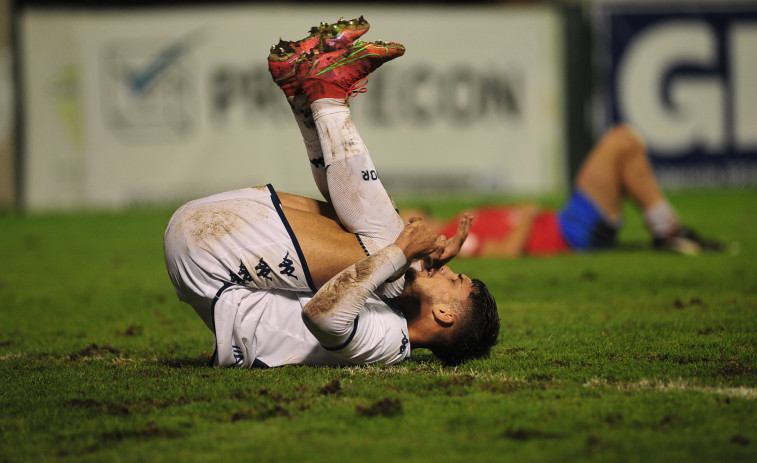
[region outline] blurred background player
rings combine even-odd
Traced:
[[[441,234],[454,236],[460,217],[471,216],[473,220],[470,233],[460,252],[461,256],[516,257],[523,255],[552,255],[561,253],[608,249],[616,246],[617,234],[622,225],[622,211],[624,199],[628,198],[637,206],[652,237],[652,245],[656,249],[692,255],[704,250],[721,250],[722,243],[703,239],[691,229],[682,225],[678,214],[661,190],[648,159],[644,143],[633,129],[621,125],[610,129],[600,140],[583,163],[576,177],[572,195],[559,212],[543,208],[533,203],[488,206],[475,209],[443,222],[435,221],[421,210],[402,210],[403,217],[422,216]]]

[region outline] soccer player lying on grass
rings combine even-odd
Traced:
[[[470,225],[470,218],[463,219],[456,237],[448,240],[433,233],[421,219],[405,225],[377,176],[371,158],[352,121],[346,100],[353,86],[385,62],[403,55],[404,49],[400,44],[352,42],[369,28],[362,18],[313,28],[309,37],[297,42],[282,42],[272,49],[268,64],[275,82],[284,90],[303,136],[316,181],[328,203],[275,191],[271,185],[227,192],[189,202],[175,212],[165,231],[164,248],[167,267],[179,299],[190,304],[214,334],[214,365],[247,367],[292,364],[394,364],[410,356],[411,347],[427,347],[447,365],[488,355],[498,336],[499,322],[496,305],[485,285],[443,265],[459,251]]]
[[[482,207],[445,222],[436,222],[419,210],[402,210],[402,216],[422,216],[439,234],[452,236],[456,233],[456,224],[460,217],[473,216],[470,233],[458,255],[466,256],[513,257],[524,255],[549,255],[573,251],[578,252],[612,248],[616,243],[616,236],[622,224],[622,208],[625,197],[629,197],[641,211],[652,238],[653,248],[692,255],[704,250],[721,250],[722,243],[701,238],[692,229],[682,226],[677,213],[663,193],[649,163],[644,144],[635,131],[621,124],[609,130],[592,150],[577,174],[573,194],[560,211],[549,210],[532,203]]]

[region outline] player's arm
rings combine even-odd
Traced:
[[[460,215],[458,226],[455,236],[445,240],[444,247],[424,259],[424,264],[427,269],[440,268],[445,265],[459,253],[470,232],[473,219],[473,214],[468,211]],[[435,232],[440,234],[442,229],[446,223],[438,221],[431,216],[425,211],[421,209],[408,208],[400,211],[400,215],[405,223],[410,223],[413,221],[420,219],[424,220]]]
[[[350,340],[355,326],[355,319],[371,293],[382,283],[405,270],[408,263],[434,252],[440,247],[440,241],[435,233],[430,230],[423,221],[416,221],[406,227],[394,243],[350,266],[329,280],[303,308],[302,317],[307,327],[324,347],[332,349],[341,347]]]
[[[458,227],[456,233],[452,238],[448,239],[443,235],[441,237],[444,244],[437,251],[424,258],[424,264],[426,268],[440,268],[456,256],[457,256],[469,234],[472,225],[473,217],[472,213],[466,212],[460,216]]]
[[[480,255],[486,257],[492,257],[513,258],[521,256],[523,254],[536,218],[542,209],[538,205],[531,203],[525,203],[518,206],[512,206],[518,209],[517,213],[518,217],[517,221],[510,233],[500,240],[494,240],[485,244],[482,248]]]

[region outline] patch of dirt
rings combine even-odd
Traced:
[[[270,400],[277,403],[292,403],[295,399],[283,395],[279,392],[275,392],[273,393],[269,392],[265,387],[258,392],[258,395],[266,397]]]
[[[242,400],[246,400],[250,397],[254,395],[249,389],[247,389],[243,391],[234,392],[236,393],[231,394],[231,397],[237,399]]]
[[[136,325],[131,325],[124,330],[123,331],[119,330],[116,331],[118,335],[125,336],[137,336],[142,334],[143,330],[142,326]]]
[[[337,394],[341,389],[341,385],[339,379],[334,379],[329,383],[322,387],[319,391],[321,395],[326,395]]]
[[[732,443],[743,446],[748,446],[750,443],[750,439],[747,438],[743,436],[737,435],[736,435],[731,438],[731,443]]]
[[[668,354],[664,353],[659,354],[657,353],[653,353],[646,356],[646,360],[649,362],[666,361],[668,360],[670,356]],[[637,360],[642,358],[642,354],[636,354],[636,358]]]
[[[683,300],[679,298],[676,298],[673,303],[674,307],[677,309],[683,309],[688,307],[697,306],[703,306],[704,304],[702,299],[698,297],[692,297],[687,301]]]
[[[556,439],[564,437],[563,435],[556,433],[546,432],[538,430],[530,429],[516,428],[518,429],[508,430],[504,433],[504,436],[511,439],[523,441],[527,440],[536,439]]]
[[[179,431],[161,428],[154,422],[148,422],[144,428],[131,430],[118,430],[106,432],[101,435],[104,440],[114,440],[118,441],[132,438],[143,439],[166,438],[174,438],[181,437],[181,433]]]
[[[120,351],[108,345],[101,347],[94,343],[93,343],[85,348],[75,353],[69,354],[69,360],[75,361],[80,359],[89,358],[93,358],[102,359],[105,355],[109,354],[116,355],[120,354]]]
[[[492,381],[483,385],[482,390],[488,392],[496,394],[511,394],[515,392],[523,390],[527,388],[531,387],[528,383],[521,381]]]
[[[420,364],[413,369],[413,373],[416,374],[433,374],[437,372],[438,370],[432,367],[431,365],[427,364]]]
[[[236,412],[231,415],[230,420],[233,423],[238,421],[251,419],[258,420],[265,420],[271,418],[283,417],[290,418],[292,417],[288,410],[277,404],[269,408],[262,408],[251,410],[243,410]]]
[[[164,400],[146,401],[138,404],[146,409],[155,408],[163,409],[176,406],[181,406],[196,403],[203,403],[212,401],[211,397],[203,397],[191,398],[184,396]]]
[[[88,398],[86,399],[75,399],[71,400],[68,404],[75,407],[88,408],[98,408],[103,405],[99,402]]]
[[[88,398],[84,399],[74,399],[68,402],[68,405],[76,408],[95,409],[102,409],[108,414],[112,415],[127,416],[131,414],[129,407],[121,403],[104,403]]]
[[[754,369],[741,363],[738,359],[731,359],[724,364],[718,367],[717,371],[719,375],[728,378],[735,377],[748,376],[754,374]]]
[[[526,380],[530,382],[551,382],[553,379],[553,377],[549,375],[542,373],[532,373],[526,377]]]
[[[449,378],[442,378],[439,383],[439,386],[443,388],[455,388],[469,386],[473,384],[474,380],[473,376],[466,374],[465,375],[453,376]]]
[[[511,347],[504,349],[505,354],[506,353],[513,353],[523,351],[527,349],[524,347]]]
[[[398,399],[394,399],[384,398],[386,399],[381,399],[366,407],[360,405],[356,406],[356,413],[358,416],[373,417],[377,416],[392,417],[399,415],[403,413],[403,408],[401,403]]]

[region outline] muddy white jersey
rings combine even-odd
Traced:
[[[248,367],[270,367],[291,364],[322,365],[358,365],[376,363],[395,364],[410,356],[410,349],[406,321],[403,315],[378,298],[370,297],[362,308],[353,322],[351,336],[340,346],[324,348],[307,328],[302,320],[302,308],[311,298],[312,294],[291,292],[282,290],[254,291],[241,287],[226,290],[217,300],[214,309],[214,318],[216,325],[216,353],[213,365]]]
[[[214,334],[215,350],[214,363],[218,365],[258,366],[274,366],[292,363],[309,364],[337,364],[394,363],[408,357],[410,350],[407,338],[407,324],[403,316],[378,297],[369,298],[354,323],[354,331],[349,343],[332,350],[324,349],[308,330],[301,318],[302,308],[316,290],[300,247],[283,213],[279,198],[271,185],[263,187],[248,188],[217,194],[190,202],[179,208],[170,220],[164,236],[164,250],[168,271],[179,299],[191,305]]]

